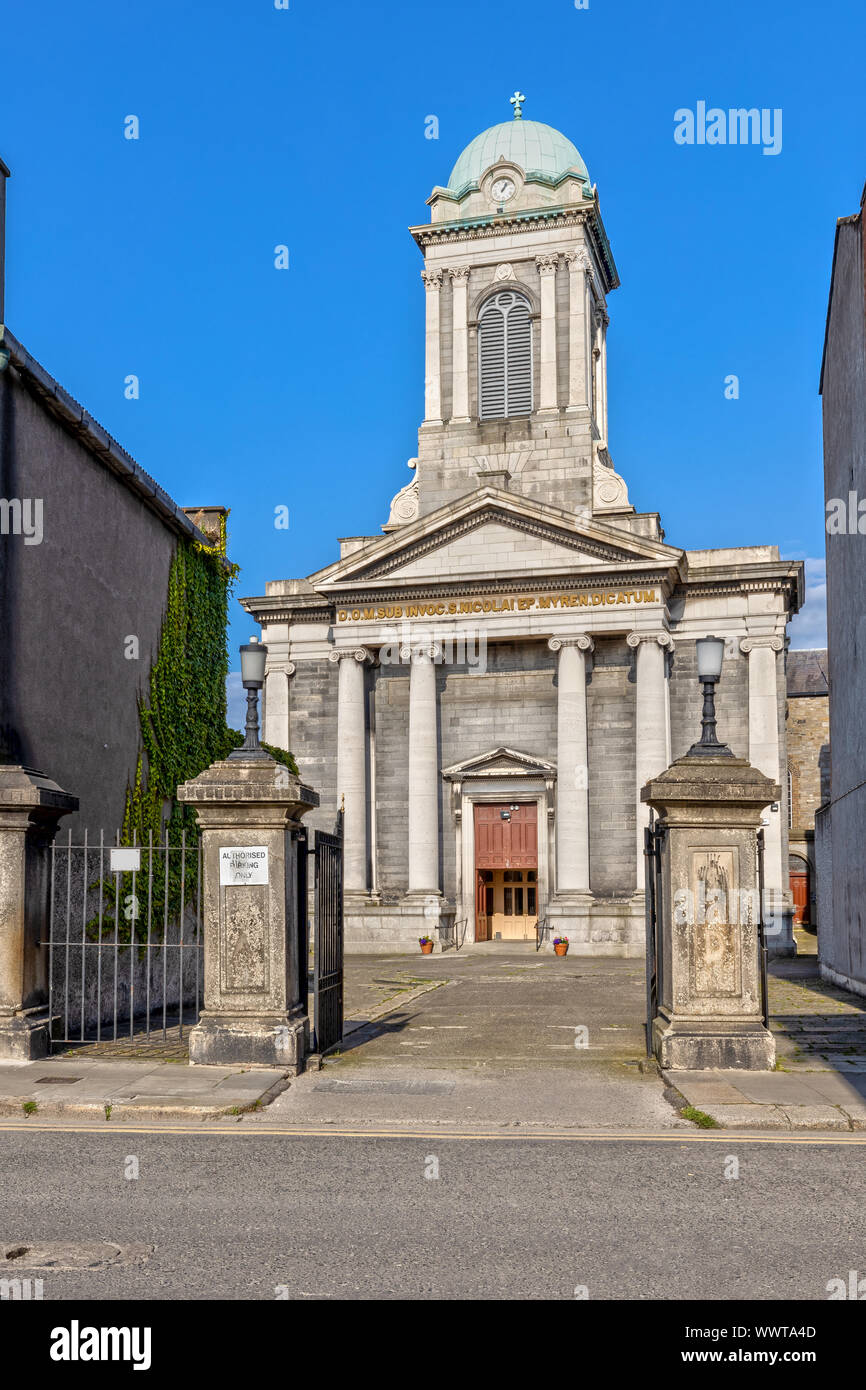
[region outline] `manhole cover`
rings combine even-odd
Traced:
[[[82,1080],[82,1077],[59,1076],[45,1076],[37,1079],[34,1084],[69,1085],[75,1084]]]
[[[61,1270],[91,1269],[144,1262],[155,1248],[151,1245],[139,1244],[120,1245],[110,1242],[84,1242],[53,1241],[47,1242],[0,1244],[0,1269]]]

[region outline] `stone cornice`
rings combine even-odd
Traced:
[[[269,595],[241,599],[244,609],[262,623],[331,624],[337,607],[421,601],[460,597],[488,597],[519,592],[528,594],[607,590],[656,585],[661,588],[663,600],[674,601],[693,594],[726,596],[754,592],[776,592],[780,589],[790,589],[783,576],[747,576],[709,581],[680,581],[675,566],[662,564],[654,567],[644,559],[640,568],[626,570],[585,570],[579,574],[547,571],[530,574],[471,576],[465,574],[448,579],[436,578],[401,581],[398,574],[377,580],[369,579],[346,583],[315,602],[300,605],[290,596]]]
[[[419,225],[410,228],[411,235],[422,250],[430,245],[469,242],[530,231],[540,223],[557,230],[585,226],[597,261],[602,270],[607,293],[619,286],[619,278],[596,205],[579,209],[561,206],[510,212],[471,219]]]

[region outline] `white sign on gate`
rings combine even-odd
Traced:
[[[222,847],[220,851],[220,885],[234,886],[254,884],[267,884],[269,880],[267,847]]]
[[[139,871],[141,867],[141,847],[110,847],[110,872],[119,872]]]

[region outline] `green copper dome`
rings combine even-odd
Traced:
[[[590,181],[586,167],[575,145],[556,129],[539,122],[519,118],[496,125],[481,133],[463,150],[450,175],[448,189],[457,193],[468,184],[478,182],[486,169],[502,158],[512,161],[527,173],[539,173],[552,180],[556,180],[573,168],[588,185]]]

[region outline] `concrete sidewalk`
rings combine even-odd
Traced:
[[[190,1066],[169,1062],[110,1060],[93,1062],[81,1057],[75,1061],[53,1058],[44,1061],[0,1064],[0,1117],[113,1119],[202,1119],[241,1113],[269,1104],[287,1084],[287,1073],[271,1068],[248,1069]]]

